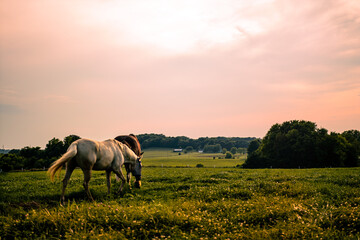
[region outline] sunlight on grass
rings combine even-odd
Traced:
[[[61,171],[61,178],[51,183],[45,171],[31,172],[0,173],[0,239],[68,238],[75,239],[83,238],[150,239],[216,239],[312,239],[316,238],[331,239],[356,239],[360,237],[360,168],[334,169],[259,169],[255,170],[235,168],[233,163],[224,168],[216,167],[192,168],[160,167],[146,167],[146,162],[155,161],[151,158],[144,158],[142,189],[126,189],[119,195],[115,194],[119,184],[114,179],[111,194],[107,196],[105,172],[94,172],[89,187],[96,201],[89,203],[82,185],[83,175],[79,168],[74,171],[66,193],[66,204],[63,208],[59,203],[62,177],[65,171]],[[200,161],[191,155],[193,164]]]

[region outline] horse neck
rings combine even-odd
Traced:
[[[128,159],[134,161],[136,160],[135,155],[131,149],[127,146],[124,144],[124,153]]]

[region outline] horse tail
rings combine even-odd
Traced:
[[[64,164],[68,162],[71,159],[76,156],[77,152],[77,142],[73,142],[75,143],[72,143],[65,154],[60,158],[54,162],[53,162],[51,166],[48,170],[48,172],[50,175],[51,182],[52,181],[54,181],[54,177],[57,171],[61,170]]]

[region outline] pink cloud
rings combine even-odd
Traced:
[[[25,109],[20,119],[0,112],[2,121],[0,144],[22,147],[26,145],[43,145],[54,136],[61,138],[73,132],[82,136],[99,139],[109,138],[121,133],[136,133],[153,132],[194,137],[223,135],[228,136],[253,136],[262,137],[273,123],[294,119],[303,119],[317,122],[331,131],[341,131],[353,128],[360,129],[360,86],[359,82],[360,64],[360,50],[358,45],[360,34],[360,7],[357,1],[302,1],[301,7],[292,2],[280,1],[258,1],[254,3],[229,1],[229,8],[223,7],[211,10],[212,5],[208,4],[202,19],[193,18],[193,28],[188,35],[204,32],[203,37],[194,37],[177,51],[157,45],[154,37],[162,27],[165,33],[176,37],[179,33],[174,27],[168,28],[168,24],[161,25],[161,17],[154,12],[141,18],[125,14],[120,18],[109,13],[120,11],[132,11],[145,14],[153,9],[137,9],[138,5],[123,5],[117,10],[115,2],[94,1],[70,3],[2,1],[0,9],[0,103]],[[148,41],[145,34],[141,35],[139,23],[146,24],[155,13],[159,27],[150,30],[146,34],[156,34]],[[171,23],[185,31],[190,22],[173,19]],[[226,40],[216,38],[225,28]],[[27,133],[24,141],[18,143],[19,135]],[[186,9],[186,3],[180,3],[179,7]],[[128,21],[120,21],[125,15]]]

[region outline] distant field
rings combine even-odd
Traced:
[[[80,169],[75,170],[68,187],[66,197],[68,201],[65,207],[59,206],[61,179],[51,184],[45,171],[31,172],[13,172],[0,174],[0,239],[79,239],[83,238],[94,239],[252,239],[360,239],[360,168],[336,169],[261,169],[255,170],[236,168],[177,168],[143,167],[143,185],[141,189],[125,190],[119,197],[115,193],[120,184],[114,181],[111,196],[106,194],[105,172],[94,172],[89,185],[96,202],[89,202],[82,186],[83,175]],[[156,152],[152,158],[150,152],[144,160],[144,166],[156,160]],[[185,161],[169,155],[169,161]],[[65,174],[62,170],[61,177]]]
[[[143,166],[154,167],[194,167],[198,164],[202,164],[206,167],[235,167],[244,163],[247,155],[239,154],[234,155],[234,159],[224,159],[225,154],[219,153],[197,153],[199,152],[181,153],[181,154],[173,152],[173,149],[154,148],[150,149],[144,149]]]

